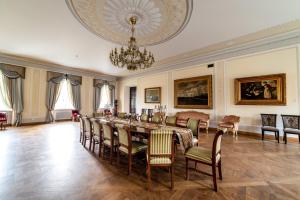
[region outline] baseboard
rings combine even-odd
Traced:
[[[250,132],[242,131],[238,131],[238,135],[241,135],[257,139],[261,139],[262,137],[263,136],[259,133]],[[275,134],[271,135],[272,134],[265,134],[264,137],[265,141],[266,139],[269,140],[276,140],[275,138]],[[288,137],[287,135],[288,142],[299,143],[299,139],[294,137]],[[218,128],[214,128],[210,127],[209,130],[212,131],[216,131],[217,129]],[[283,141],[283,137],[281,136],[279,137],[280,141]]]
[[[50,123],[43,121],[45,122],[32,122],[22,123],[21,126],[26,126],[37,125],[48,124]],[[58,119],[60,120],[55,120],[55,122],[61,122],[72,121],[72,119]]]

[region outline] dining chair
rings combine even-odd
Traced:
[[[262,134],[262,140],[264,140],[264,135],[265,131],[272,132],[276,133],[275,134],[275,138],[278,142],[279,144],[279,130],[280,129],[276,128],[276,121],[277,115],[275,114],[261,114],[262,128],[261,126]]]
[[[300,144],[300,115],[281,115],[283,123],[284,130],[283,128],[284,135],[283,139],[285,143],[286,145],[287,143],[287,134],[293,134],[298,135],[299,142]]]
[[[151,119],[153,116],[154,109],[149,109],[147,110],[149,118]]]
[[[231,115],[227,115],[227,117],[226,115],[218,125],[218,129],[222,130],[220,129],[226,130],[226,132],[230,132],[229,131],[233,133],[233,137],[238,135],[238,130],[239,126],[240,118],[239,116]]]
[[[166,129],[155,129],[157,130],[152,130],[148,139],[147,160],[147,168],[148,186],[148,190],[151,190],[151,168],[154,167],[164,167],[168,168],[170,173],[171,179],[171,189],[173,189],[174,185],[173,175],[174,151],[175,147],[174,146],[175,137],[176,137],[175,131],[170,130]]]
[[[139,153],[143,152],[147,149],[147,145],[145,143],[137,141],[132,141],[131,132],[129,128],[130,127],[125,126],[121,127],[122,126],[118,126],[117,131],[118,129],[118,146],[117,155],[118,165],[120,161],[120,153],[122,153],[127,154],[128,158],[128,176],[131,172],[132,166],[132,157]]]
[[[199,124],[199,120],[195,119],[188,119],[187,126],[187,128],[191,130],[193,134],[193,144],[198,145],[199,128],[198,126]]]
[[[176,116],[166,116],[166,117],[165,121],[166,125],[172,126],[176,126],[176,118],[177,120]]]
[[[163,120],[162,119],[162,115],[159,113],[154,113],[152,117],[151,123],[152,121],[152,123],[161,124]]]
[[[212,149],[207,149],[202,147],[196,146],[189,148],[185,154],[186,162],[186,180],[190,179],[189,178],[189,161],[194,161],[195,163],[195,170],[197,170],[196,168],[198,163],[200,163],[211,166],[212,167],[212,171],[214,190],[217,192],[216,168],[218,167],[219,177],[220,180],[222,180],[222,176],[221,155],[221,144],[223,132],[224,131],[220,130],[216,132],[213,142]],[[208,175],[212,175],[210,174],[205,173],[207,172],[198,171]]]
[[[93,154],[95,150],[95,145],[98,144],[99,146],[98,156],[100,157],[101,155],[101,151],[103,143],[102,131],[101,130],[101,125],[95,118],[91,118],[92,128],[93,126],[92,142],[92,150]]]
[[[84,123],[83,119],[81,115],[79,115],[80,129],[80,143],[84,144],[83,143],[84,139],[84,132],[85,128],[84,127]]]
[[[126,119],[127,116],[126,112],[118,112],[117,117],[122,119]]]
[[[143,113],[142,115],[141,113],[140,120],[140,121],[145,122],[149,122],[149,118],[148,114]]]
[[[5,112],[1,112],[0,115],[0,124],[1,130],[5,129],[7,124],[7,114]]]
[[[147,114],[147,109],[143,108],[142,109],[141,114]]]
[[[110,149],[110,162],[112,165],[113,154],[113,150],[116,149],[118,144],[117,137],[118,136],[114,135],[113,129],[111,125],[112,124],[106,123],[101,123],[103,131],[103,159],[105,156],[104,157],[105,151],[105,147],[106,147]]]
[[[89,150],[91,150],[92,136],[92,130],[91,123],[88,117],[83,117],[84,128],[83,141],[84,139],[83,144],[85,148],[86,146],[86,141],[89,140]]]

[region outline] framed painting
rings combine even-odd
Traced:
[[[182,79],[174,80],[174,107],[177,108],[181,108],[202,109],[212,109],[213,107],[212,92],[212,75],[206,75],[208,76],[204,76]]]
[[[155,87],[151,88],[145,88],[145,103],[160,103],[161,101],[161,87]]]
[[[238,105],[286,105],[286,74],[274,74],[272,75],[259,76],[251,77],[239,78],[235,79],[235,104]]]

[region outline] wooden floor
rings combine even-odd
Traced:
[[[115,164],[111,165],[107,160],[99,159],[79,144],[79,123],[61,122],[56,124],[32,126],[27,126],[19,128],[9,128],[5,131],[0,132],[0,200],[37,199],[51,199],[56,200],[65,199],[69,200],[84,199],[167,199],[294,199],[300,199],[300,144],[292,143],[286,145],[282,143],[278,144],[275,140],[263,141],[256,139],[240,136],[236,140],[230,135],[225,135],[222,143],[223,161],[223,181],[218,181],[219,190],[216,194],[212,189],[212,182],[211,177],[190,171],[190,181],[185,181],[185,165],[184,158],[181,153],[177,152],[175,164],[175,187],[172,192],[169,188],[169,177],[167,172],[162,169],[153,170],[153,191],[149,193],[146,189],[145,163],[140,158],[133,167],[133,172],[131,176],[126,176],[126,160],[122,160],[123,168]],[[201,137],[201,146],[210,147],[212,142],[213,135],[211,132],[207,137],[204,133]],[[199,169],[208,171],[211,169],[199,165]]]

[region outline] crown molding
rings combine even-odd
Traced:
[[[135,77],[139,77],[152,74],[173,70],[180,69],[187,67],[213,62],[246,55],[280,48],[293,45],[300,43],[300,20],[296,20],[285,24],[244,36],[231,40],[223,42],[200,49],[181,54],[164,59],[155,63],[153,67],[143,71],[143,72],[119,78],[118,80],[124,80]]]
[[[64,73],[68,73],[73,75],[82,76],[86,76],[91,77],[97,79],[101,79],[111,81],[116,81],[117,77],[100,73],[95,71],[79,69],[80,68],[69,67],[62,65],[57,64],[44,61],[37,59],[19,56],[10,54],[2,53],[0,51],[0,62],[3,63],[15,65],[19,66],[28,67],[39,68],[55,72]]]

